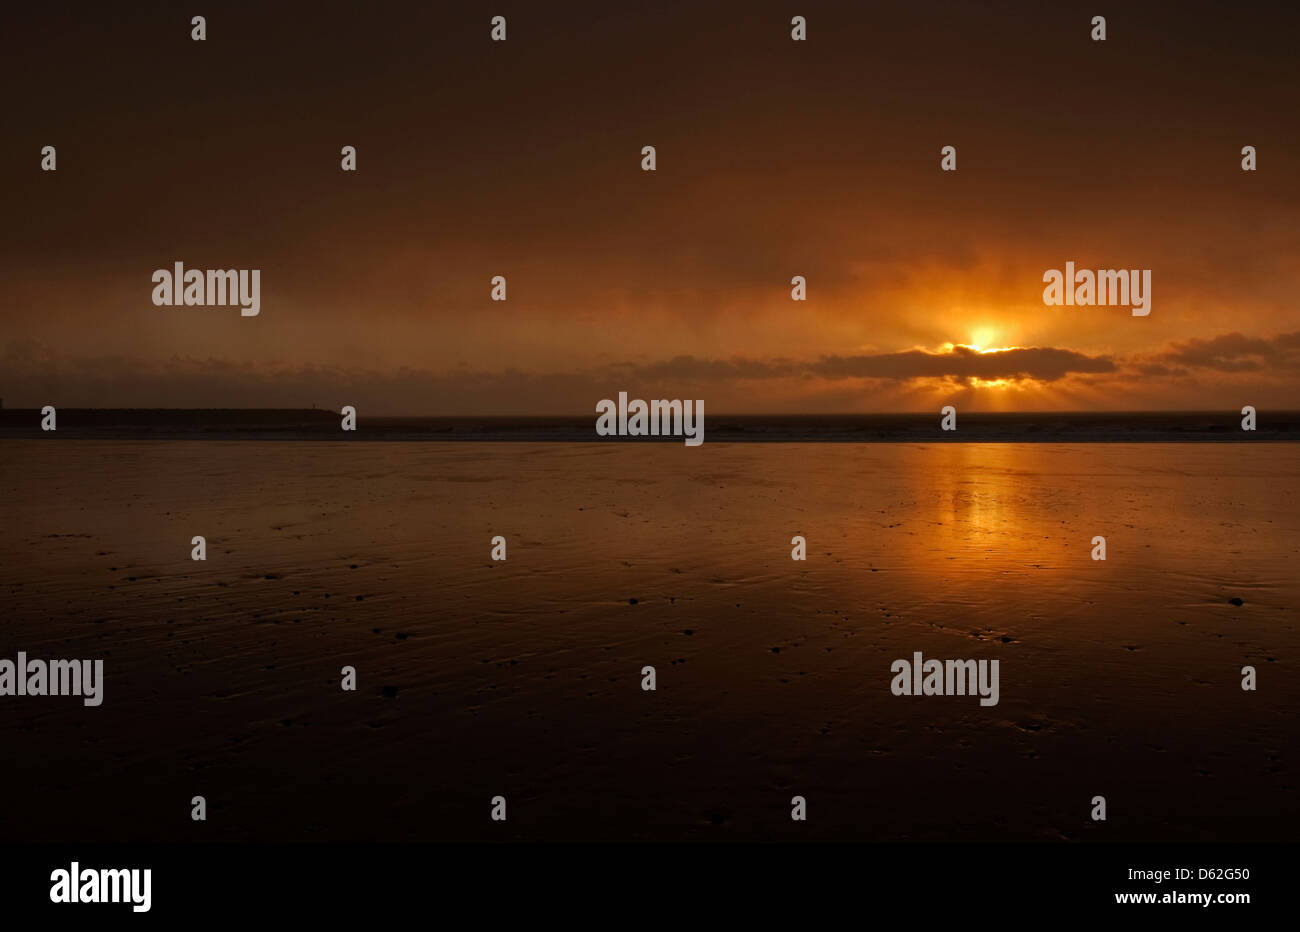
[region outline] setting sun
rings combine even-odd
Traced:
[[[989,327],[981,327],[972,331],[969,346],[979,352],[984,352],[997,338],[996,331]]]

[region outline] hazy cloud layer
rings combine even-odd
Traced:
[[[1024,347],[984,353],[967,346],[797,360],[787,359],[707,359],[684,355],[648,363],[623,362],[565,372],[532,372],[521,369],[433,371],[409,367],[389,371],[321,365],[271,366],[217,359],[174,358],[154,365],[120,355],[71,359],[36,341],[11,341],[0,356],[0,393],[10,408],[42,405],[140,407],[318,407],[336,409],[345,404],[364,405],[372,414],[568,414],[588,412],[597,400],[624,390],[648,397],[706,397],[716,411],[778,411],[798,407],[797,398],[830,398],[854,410],[928,409],[934,392],[961,390],[966,404],[992,403],[1000,390],[979,385],[996,380],[1019,389],[1059,386],[1090,391],[1108,407],[1139,406],[1134,379],[1157,400],[1163,384],[1185,396],[1197,374],[1246,378],[1245,385],[1299,388],[1300,331],[1264,338],[1232,333],[1209,339],[1173,343],[1150,357],[1121,359],[1052,347]],[[879,387],[875,405],[869,388]]]

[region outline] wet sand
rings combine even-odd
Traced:
[[[77,698],[0,697],[5,753],[0,833],[7,841],[674,840],[1244,841],[1293,839],[1300,827],[1295,770],[1300,532],[1300,448],[1287,444],[867,444],[590,444],[91,441],[38,439],[0,442],[0,584],[5,612],[0,657],[104,658],[104,705],[85,709]],[[1000,659],[1001,703],[984,709],[974,697],[894,697],[889,664],[916,651],[933,658]],[[190,798],[207,796],[208,822],[190,822]],[[790,821],[790,796],[807,797],[808,822]],[[508,797],[509,821],[492,823],[489,799]],[[1108,822],[1089,821],[1090,798],[1107,797]],[[507,537],[508,561],[489,560],[490,538]],[[808,561],[790,560],[792,535],[807,536]],[[339,689],[344,664],[358,668],[358,692]],[[193,535],[207,536],[207,562],[189,560]],[[1244,664],[1258,668],[1258,692],[1239,688]],[[1089,559],[1093,535],[1107,536],[1107,562]],[[643,665],[657,667],[658,691],[640,690]]]

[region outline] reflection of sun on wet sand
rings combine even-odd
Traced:
[[[175,443],[65,440],[0,443],[7,506],[0,547],[7,655],[104,658],[104,704],[93,710],[28,698],[0,702],[10,786],[23,786],[30,804],[0,812],[0,828],[12,838],[188,839],[177,801],[207,795],[210,839],[475,839],[684,839],[1229,840],[1294,838],[1297,827],[1284,751],[1294,742],[1299,448],[1293,445],[1027,445],[645,444]],[[919,651],[926,657],[1000,661],[999,703],[991,708],[958,696],[893,696],[890,663]],[[1112,811],[1103,831],[1088,820],[1088,800],[1104,792]],[[484,807],[496,793],[510,798],[510,822],[493,826]],[[806,824],[788,818],[794,794],[809,800]],[[189,560],[192,535],[207,537],[208,561]],[[1242,666],[1259,669],[1259,691],[1240,690]],[[91,821],[64,804],[71,791],[98,815]],[[490,560],[492,536],[509,540],[508,561]],[[807,537],[807,561],[789,559],[793,534]],[[357,668],[357,693],[340,690],[342,666]],[[1108,560],[1090,560],[1091,538],[1107,536]],[[644,665],[657,668],[657,691],[640,690]]]

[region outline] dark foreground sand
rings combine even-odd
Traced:
[[[612,839],[1285,840],[1300,832],[1296,771],[1300,449],[1294,445],[645,445],[48,441],[0,442],[2,657],[104,658],[106,685],[101,708],[70,698],[0,697],[4,758],[0,834],[6,841]],[[889,663],[918,649],[928,657],[1000,659],[1001,704],[986,709],[973,697],[893,697]],[[490,797],[508,797],[508,823],[489,821]],[[189,821],[191,796],[210,800],[206,825]],[[1106,795],[1110,820],[1091,823],[1089,799]],[[359,669],[358,693],[338,688],[343,664]],[[508,562],[488,559],[492,535],[508,537]],[[808,537],[808,562],[790,561],[790,537]],[[209,539],[207,563],[188,559],[194,534]],[[1092,535],[1108,537],[1109,560],[1089,560]],[[788,818],[793,794],[808,798],[808,822]],[[1240,690],[1242,665],[1258,667],[1259,691]],[[643,665],[658,667],[658,692],[639,689]]]

